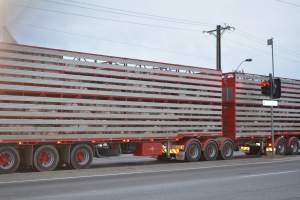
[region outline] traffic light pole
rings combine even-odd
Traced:
[[[273,42],[273,38],[272,38],[268,40],[268,45],[271,45],[272,55],[272,74],[270,74],[271,78],[271,90],[270,99],[273,99],[274,82],[274,53]],[[271,106],[271,129],[272,151],[272,156],[274,159],[275,151],[275,144],[274,127],[274,123],[273,114],[274,116],[273,110],[273,106]]]
[[[274,130],[274,125],[273,114],[274,116],[273,111],[273,106],[271,106],[271,132],[272,148],[272,156],[273,158],[275,154],[274,150],[275,152],[275,146],[274,148],[275,143]],[[270,91],[271,91],[270,97],[271,101],[273,99],[272,94],[273,96],[273,87],[274,83],[273,80],[273,76],[274,75],[270,74],[270,78],[272,81],[271,87]]]

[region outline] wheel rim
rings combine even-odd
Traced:
[[[4,151],[0,153],[0,168],[4,170],[6,170],[10,169],[14,166],[15,162],[14,154],[12,152],[8,151]]]
[[[296,141],[291,144],[292,153],[298,153],[298,141],[297,143]]]
[[[38,156],[38,161],[40,166],[44,168],[50,168],[53,164],[55,160],[55,156],[54,155],[51,151],[45,150],[43,152],[42,150]]]
[[[199,153],[199,149],[197,144],[192,144],[189,149],[189,154],[192,159],[193,157],[193,159],[198,157]]]
[[[82,148],[83,149],[78,149],[75,154],[75,161],[80,165],[84,165],[88,164],[90,157],[89,152],[87,150]]]
[[[216,155],[216,151],[217,153],[215,146],[213,145],[209,145],[207,148],[208,157],[210,158],[214,158]]]
[[[285,145],[283,143],[279,143],[281,144],[278,144],[278,152],[281,156],[282,155],[285,153]]]
[[[231,147],[231,144],[230,143],[226,143],[224,146],[224,156],[227,157],[231,157],[233,150]]]

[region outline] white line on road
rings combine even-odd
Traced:
[[[144,174],[159,173],[166,172],[164,173],[175,172],[185,171],[198,170],[205,169],[220,168],[227,167],[248,166],[253,165],[268,164],[277,163],[290,162],[300,160],[298,159],[290,159],[284,158],[282,159],[277,159],[272,161],[264,162],[245,163],[235,164],[218,165],[201,167],[185,168],[179,169],[155,170],[143,170],[132,172],[127,172],[111,174],[101,174],[81,176],[74,176],[57,178],[33,179],[22,180],[10,181],[6,181],[0,182],[0,185],[9,184],[29,183],[46,182],[54,181],[67,180],[72,180],[88,178],[108,177],[112,176],[131,175]],[[251,175],[243,176],[244,177],[262,176],[265,174],[253,174],[255,175]],[[289,171],[285,172],[273,172],[276,173],[287,173],[298,172],[296,171]],[[268,174],[272,175],[272,172]],[[267,175],[266,173],[265,176]]]
[[[259,177],[263,176],[278,175],[284,174],[295,173],[299,171],[300,170],[292,170],[294,171],[289,171],[273,172],[268,173],[254,174],[241,176],[241,178],[246,178]]]

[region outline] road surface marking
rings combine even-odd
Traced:
[[[247,178],[258,177],[264,176],[277,175],[286,174],[299,172],[299,170],[295,170],[291,171],[285,171],[275,172],[265,173],[257,174],[253,174],[241,176],[239,177],[243,178]]]
[[[111,174],[92,175],[78,176],[73,176],[57,178],[33,179],[22,180],[10,181],[6,181],[0,182],[0,185],[7,184],[31,183],[42,182],[58,181],[63,180],[71,180],[89,178],[106,177],[115,176],[130,175],[143,174],[160,173],[164,172],[166,173],[173,172],[188,171],[205,169],[220,168],[227,167],[248,166],[253,165],[268,164],[277,163],[290,162],[299,160],[300,159],[281,158],[283,159],[278,159],[271,161],[264,162],[244,163],[234,164],[220,165],[200,167],[185,168],[179,169],[156,170],[141,170],[134,172],[127,172]],[[248,175],[246,176],[242,176],[245,177],[258,176],[260,175]],[[295,171],[290,171],[293,172]]]

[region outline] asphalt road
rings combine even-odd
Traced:
[[[84,170],[62,170],[54,172],[32,173],[18,173],[14,174],[0,175],[0,199],[7,200],[32,199],[51,200],[125,200],[174,200],[181,199],[186,200],[193,199],[202,199],[213,200],[217,199],[258,200],[270,199],[275,200],[300,200],[300,156],[295,157],[263,158],[236,159],[229,161],[222,161],[187,163],[178,162],[166,163],[160,163],[149,160],[139,164],[112,165]]]

